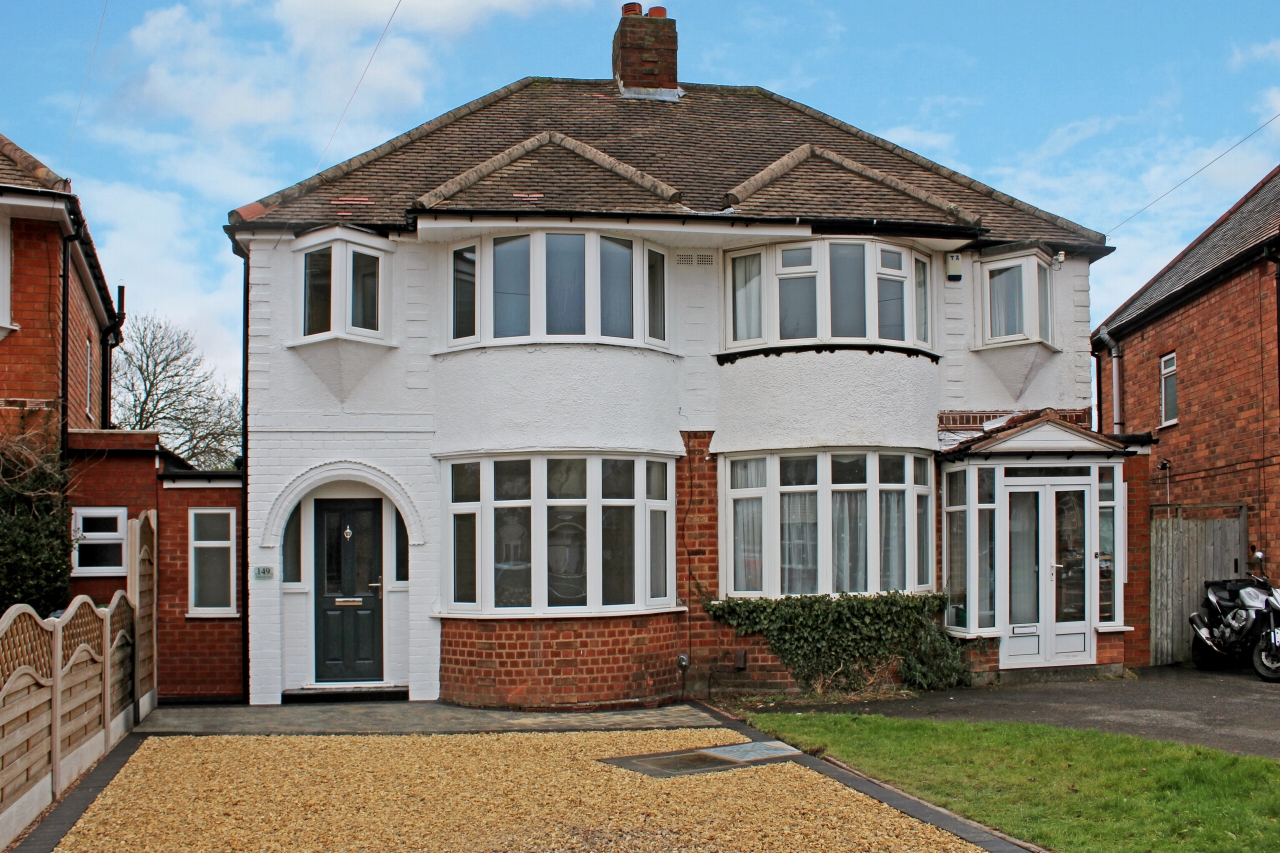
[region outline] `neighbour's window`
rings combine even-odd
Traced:
[[[929,330],[929,309],[930,305],[929,290],[929,262],[919,258],[915,258],[915,302],[916,320],[915,324],[916,340],[926,344],[930,341]]]
[[[584,335],[586,331],[586,279],[585,234],[548,234],[545,238],[545,270],[546,334],[551,335]]]
[[[1099,622],[1113,622],[1117,620],[1116,533],[1116,503],[1117,497],[1116,468],[1111,466],[1100,466],[1098,470],[1099,519]]]
[[[818,336],[817,255],[814,246],[780,248],[778,255],[778,274],[779,340],[812,339]]]
[[[762,455],[729,460],[728,500],[732,522],[730,569],[732,594],[780,595],[881,592],[929,586],[932,562],[929,552],[930,459],[899,452],[837,451]]]
[[[945,526],[946,542],[945,561],[948,602],[946,617],[946,625],[966,630],[969,626],[967,603],[968,549],[967,541],[968,519],[967,508],[968,472],[964,469],[945,473]]]
[[[979,629],[995,627],[996,611],[996,510],[994,505],[996,501],[995,468],[977,468],[978,492],[978,625]]]
[[[96,507],[90,508],[73,508],[73,539],[75,546],[72,554],[73,576],[118,576],[126,573],[125,550],[127,535],[127,510],[123,508]]]
[[[866,247],[862,244],[831,244],[830,250],[831,337],[846,337],[861,338],[866,336]]]
[[[453,263],[452,284],[452,336],[454,340],[471,338],[477,334],[476,319],[476,248],[474,245],[455,250],[452,254]]]
[[[744,341],[762,338],[762,254],[755,253],[738,257],[732,258],[732,325],[734,341]]]
[[[609,237],[600,237],[600,320],[601,336],[631,339],[634,335],[633,268],[632,241]]]
[[[234,509],[191,509],[189,517],[189,609],[192,614],[233,615],[236,607],[234,576],[235,555],[234,540]]]
[[[1167,425],[1177,422],[1178,418],[1177,370],[1176,353],[1170,353],[1160,358],[1160,390],[1162,425]]]
[[[648,275],[648,338],[659,341],[666,341],[666,314],[665,257],[663,253],[650,249],[648,253],[647,271]]]
[[[282,581],[286,583],[298,583],[302,582],[301,571],[301,504],[299,503],[292,511],[286,523],[283,537],[281,554],[282,560]]]
[[[493,275],[494,337],[517,337],[530,335],[530,235],[496,238],[493,242]]]
[[[332,297],[332,247],[328,247],[305,254],[304,316],[304,327],[303,334],[307,336],[331,331]]]

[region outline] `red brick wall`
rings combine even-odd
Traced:
[[[242,491],[238,488],[160,488],[159,493],[158,600],[158,682],[160,699],[190,698],[243,699],[243,665],[242,620],[246,612],[244,579],[239,567],[239,546],[233,568],[236,579],[236,600],[241,616],[220,618],[188,617],[189,508],[231,507],[236,509],[236,522],[238,526]]]
[[[676,665],[676,614],[668,614],[588,618],[473,620],[453,618],[442,619],[441,699],[463,705],[521,709],[568,708],[584,710],[607,707],[650,706],[674,699],[681,680]]]
[[[650,88],[673,89],[677,88],[677,33],[674,19],[628,16],[621,19],[613,41],[613,67],[615,79],[620,79],[627,88]]]
[[[1149,456],[1135,456],[1127,459],[1123,467],[1123,476],[1128,488],[1128,553],[1127,582],[1124,588],[1124,624],[1136,629],[1123,635],[1125,647],[1124,662],[1131,667],[1148,666],[1151,659],[1150,614],[1151,579],[1150,572],[1150,484],[1147,472]]]

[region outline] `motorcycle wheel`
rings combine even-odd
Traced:
[[[1228,661],[1226,657],[1208,646],[1199,636],[1195,635],[1192,640],[1191,654],[1192,662],[1197,669],[1204,671],[1219,671],[1227,667]]]
[[[1260,640],[1255,647],[1252,656],[1252,662],[1255,673],[1261,680],[1270,683],[1280,683],[1280,653],[1270,653],[1265,648],[1266,643]]]

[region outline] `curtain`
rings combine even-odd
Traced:
[[[994,509],[979,509],[979,550],[978,583],[979,628],[990,628],[995,626],[996,563],[996,521]]]
[[[633,338],[633,273],[631,241],[602,236],[600,243],[601,335],[624,338]]]
[[[1011,624],[1029,624],[1039,622],[1039,494],[1030,492],[1009,492],[1010,534],[1010,613],[1009,620]]]
[[[917,495],[917,517],[916,521],[917,545],[917,585],[928,585],[931,581],[931,561],[929,513],[930,497],[926,495]]]
[[[781,591],[783,595],[813,594],[817,592],[818,539],[817,534],[817,492],[785,492],[780,495],[781,553]]]
[[[836,337],[866,337],[866,298],[865,285],[866,273],[865,246],[861,244],[833,244],[830,248],[830,290],[832,335]]]
[[[585,335],[585,235],[549,234],[546,238],[546,331],[548,335]]]
[[[763,535],[762,516],[763,499],[758,497],[733,500],[734,529],[733,533],[734,575],[734,590],[739,592],[750,591],[762,591],[762,539]]]
[[[882,591],[895,590],[904,590],[906,586],[906,544],[905,491],[880,491],[880,550],[881,554],[880,585]]]
[[[833,579],[835,592],[867,592],[867,512],[866,493],[862,491],[834,491],[832,495],[833,517]]]
[[[949,595],[949,603],[947,613],[947,625],[968,630],[967,587],[967,511],[962,509],[946,512],[946,579]],[[951,492],[951,486],[954,481],[952,475],[948,475],[948,491]],[[948,502],[953,497],[949,493]]]
[[[817,278],[813,276],[780,279],[778,283],[779,291],[779,338],[784,339],[804,339],[817,337]]]
[[[754,254],[733,259],[733,282],[734,340],[748,340],[762,337],[762,296],[761,255]]]
[[[524,336],[530,334],[530,236],[495,238],[493,246],[494,337]]]
[[[905,340],[904,282],[898,279],[880,278],[878,282],[878,333],[880,338],[891,340]]]
[[[990,303],[991,307],[991,336],[999,337],[1023,333],[1022,314],[1022,267],[1016,266],[991,272],[989,278]]]

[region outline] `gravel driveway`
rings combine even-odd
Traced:
[[[795,763],[786,762],[676,778],[654,778],[599,762],[601,758],[655,753],[743,742],[743,736],[724,728],[654,731],[373,736],[259,736],[153,737],[146,740],[56,849],[65,853],[98,853],[105,850],[176,851],[567,851],[842,851],[980,853],[978,848]]]

